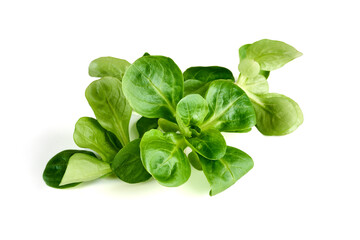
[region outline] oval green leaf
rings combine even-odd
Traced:
[[[216,161],[209,160],[199,155],[200,162],[204,173],[207,179],[210,184],[211,189],[209,193],[211,197],[225,190],[234,184],[238,180],[243,176],[250,170],[252,169],[254,164],[252,158],[244,152],[240,150],[233,147],[227,146],[226,153],[223,157]]]
[[[301,56],[303,54],[298,51],[293,47],[283,42],[279,41],[271,40],[267,39],[263,39],[252,44],[246,49],[247,58],[255,60],[260,66],[261,70],[272,71],[277,69],[296,58]]]
[[[120,149],[115,145],[110,137],[111,133],[105,129],[100,125],[96,119],[88,117],[82,117],[76,123],[74,132],[73,137],[74,141],[79,147],[91,149],[99,154],[102,160],[109,162],[113,160],[113,159]]]
[[[254,126],[256,122],[255,112],[250,100],[243,90],[232,82],[224,80],[217,80],[210,85],[205,98],[208,103],[209,108],[209,112],[204,122],[200,127],[201,129],[214,128],[218,129],[219,131],[230,132],[237,132],[248,131],[248,129]]]
[[[146,170],[143,165],[140,156],[140,139],[136,139],[131,142],[121,149],[115,157],[113,162],[111,166],[113,170],[117,177],[125,182],[130,183],[136,183],[143,182],[149,179],[151,176]]]
[[[230,79],[234,81],[234,77],[232,73],[229,69],[223,67],[215,66],[210,66],[202,67],[204,66],[201,66],[197,67],[191,67],[186,70],[183,75],[184,75],[184,81],[191,80],[189,79],[198,80],[204,83],[219,79]]]
[[[202,170],[202,166],[201,165],[200,160],[197,153],[193,151],[189,153],[188,156],[189,161],[194,168],[200,171]]]
[[[99,178],[110,173],[112,171],[109,163],[104,162],[88,154],[84,153],[74,153],[69,159],[66,170],[62,179],[59,186],[64,186],[69,184],[82,182],[91,181]]]
[[[274,93],[267,93],[269,94],[255,95],[250,95],[256,112],[257,123],[256,126],[261,133],[265,135],[276,136],[285,135],[290,133],[294,131],[302,124],[303,120],[303,115],[301,110],[297,103],[291,99],[283,95]]]
[[[185,146],[182,136],[170,132],[168,133],[163,133],[159,130],[154,129],[145,133],[140,144],[141,159],[145,168],[159,183],[165,186],[172,187],[180,186],[187,181],[190,176],[191,172],[189,161],[183,150]]]
[[[179,126],[182,134],[187,137],[191,137],[190,127],[200,125],[204,120],[208,113],[208,105],[205,99],[198,94],[190,94],[179,101],[176,108],[176,119]]]
[[[89,75],[93,77],[104,77],[109,76],[114,77],[120,80],[122,80],[123,76],[125,73],[126,69],[130,66],[129,62],[125,60],[112,57],[101,57],[92,61],[89,66]]]
[[[182,73],[178,66],[169,58],[162,56],[150,56],[144,56],[135,61],[128,69],[125,74],[123,80],[123,91],[130,104],[135,111],[141,115],[150,118],[164,118],[170,120],[175,120],[175,109],[177,104],[183,96],[183,78]]]
[[[129,141],[129,123],[132,111],[132,110],[122,91],[122,83],[117,79],[113,77],[104,77],[100,79],[95,81],[94,81],[88,86],[86,90],[85,95],[89,104],[93,110],[98,121],[102,127],[111,132],[118,138],[124,147]]]
[[[43,174],[43,179],[48,186],[55,188],[66,188],[73,187],[79,184],[80,182],[63,185],[60,186],[61,180],[62,180],[68,165],[69,161],[69,160],[73,155],[77,153],[81,153],[86,154],[90,156],[95,157],[95,154],[89,151],[79,150],[65,150],[61,152],[60,152],[50,159],[46,166],[44,171]]]
[[[224,156],[224,155],[226,151],[226,143],[224,138],[220,132],[218,130],[214,129],[209,129],[201,131],[200,135],[196,137],[187,138],[186,140],[191,148],[199,154],[207,158],[212,160],[216,160]]]

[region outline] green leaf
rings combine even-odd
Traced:
[[[168,120],[175,120],[175,109],[177,104],[183,96],[183,78],[182,73],[178,66],[169,58],[161,56],[153,56],[144,56],[135,61],[128,69],[125,74],[123,80],[123,91],[130,104],[135,111],[141,115],[150,118],[164,118]]]
[[[190,79],[194,80],[198,80],[204,83],[219,79],[230,79],[234,81],[234,77],[232,73],[229,69],[223,67],[215,66],[209,66],[207,67],[191,67],[186,70],[183,75],[184,75],[184,81],[190,80]]]
[[[207,159],[199,155],[199,157],[203,171],[207,179],[210,184],[211,189],[209,193],[211,197],[225,190],[234,184],[238,180],[248,172],[254,166],[253,161],[249,155],[242,151],[233,147],[228,146],[226,150],[226,154],[221,158],[219,160],[215,161]]]
[[[166,120],[166,119],[161,118],[159,119],[158,120],[158,124],[161,129],[165,132],[178,132],[179,130],[179,128],[177,124],[171,121]]]
[[[60,186],[64,186],[69,184],[89,181],[94,180],[103,176],[111,172],[110,164],[102,161],[91,155],[84,153],[74,153],[69,159],[63,178],[61,179]]]
[[[216,160],[224,156],[224,155],[226,151],[226,143],[224,138],[220,132],[218,130],[214,129],[209,129],[201,131],[200,135],[196,137],[188,138],[186,140],[191,148],[198,153],[203,156],[209,159]]]
[[[202,170],[202,166],[201,165],[200,160],[197,153],[193,151],[189,153],[188,158],[192,166],[196,169],[200,171]]]
[[[101,126],[96,119],[88,117],[82,117],[76,123],[74,132],[73,137],[74,141],[79,147],[83,148],[87,148],[92,150],[96,152],[100,155],[101,159],[108,162],[112,161],[115,156],[120,149],[113,142],[108,131]]]
[[[111,132],[118,138],[124,147],[129,141],[129,123],[132,111],[132,110],[124,95],[122,91],[122,83],[118,79],[111,77],[104,77],[99,80],[93,81],[87,88],[85,93],[87,100],[89,104],[93,110],[98,121],[102,127]]]
[[[119,178],[125,182],[130,183],[136,183],[143,182],[149,179],[151,176],[146,170],[143,165],[141,161],[140,154],[140,139],[136,139],[129,143],[124,148],[119,151],[111,165],[113,171],[117,176]]]
[[[239,80],[238,85],[245,90],[254,94],[264,94],[269,92],[269,87],[267,79],[264,75],[260,74],[258,74],[258,75],[252,78],[248,78],[244,76],[241,75]]]
[[[248,47],[246,51],[247,55],[246,58],[254,60],[260,65],[261,70],[272,71],[277,69],[281,67],[292,60],[302,55],[302,53],[298,51],[293,47],[283,42],[279,41],[272,40],[265,39],[255,42]]]
[[[276,136],[285,135],[290,133],[294,131],[302,124],[303,120],[303,115],[301,110],[297,103],[291,99],[283,95],[274,93],[267,93],[269,94],[255,95],[250,95],[256,111],[257,123],[256,127],[262,134],[267,135]]]
[[[73,187],[79,184],[80,183],[74,183],[60,186],[60,183],[63,177],[69,162],[70,157],[76,153],[83,153],[95,157],[95,154],[91,152],[82,150],[65,150],[61,152],[52,157],[47,164],[43,173],[43,179],[48,186],[55,188],[66,188]]]
[[[205,83],[199,80],[190,79],[184,82],[184,94],[185,96],[191,94],[198,94],[202,96],[204,96],[211,82]]]
[[[117,78],[117,79],[122,80],[124,74],[126,70],[130,65],[130,63],[129,62],[125,60],[112,57],[101,57],[92,61],[89,66],[89,75],[93,77],[104,77],[109,76]]]
[[[159,183],[165,186],[172,187],[180,186],[187,181],[190,176],[191,172],[189,161],[184,152],[186,145],[184,142],[183,137],[175,133],[167,132],[169,133],[163,133],[159,130],[154,129],[145,133],[140,144],[141,159],[145,168]]]
[[[240,62],[239,69],[243,61],[244,62],[251,60],[259,63],[262,70],[260,70],[258,75],[249,77],[247,71],[252,71],[249,69],[240,69],[240,75],[237,83],[241,88],[245,90],[252,102],[256,113],[257,124],[256,126],[261,133],[265,135],[284,135],[293,132],[303,121],[303,115],[297,103],[291,99],[283,95],[273,93],[269,93],[269,87],[267,79],[269,76],[269,70],[273,70],[280,67],[295,58],[302,55],[296,49],[282,42],[264,39],[254,43],[245,45],[239,49]]]
[[[237,132],[248,131],[248,129],[254,126],[256,122],[255,112],[250,100],[243,90],[232,82],[224,80],[219,80],[212,82],[205,97],[209,107],[209,112],[204,122],[200,127],[201,129],[214,128],[218,129],[219,131],[230,132]]]
[[[204,98],[197,94],[190,94],[179,101],[176,108],[176,119],[179,126],[182,134],[187,137],[191,137],[191,133],[190,129],[191,127],[200,125],[204,120],[208,112],[208,104]]]
[[[139,134],[139,138],[141,138],[144,134],[146,132],[149,130],[153,129],[157,129],[158,127],[158,119],[156,118],[150,118],[142,117],[137,121],[136,126],[137,129]]]
[[[234,77],[232,73],[229,69],[223,67],[213,66],[208,67],[192,67],[187,69],[184,73],[184,95],[195,94],[199,94],[202,96],[204,96],[211,82],[215,80],[222,79],[232,81],[234,81]]]

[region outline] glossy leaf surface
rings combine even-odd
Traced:
[[[87,154],[90,156],[95,157],[95,154],[91,152],[82,150],[65,150],[61,152],[60,152],[50,159],[46,166],[44,171],[43,174],[43,179],[48,186],[55,188],[67,188],[75,186],[79,184],[80,183],[74,183],[60,186],[61,181],[64,175],[67,168],[70,157],[76,153],[80,153]]]
[[[197,94],[192,94],[187,96],[180,100],[176,108],[176,119],[179,126],[182,134],[187,137],[191,137],[192,135],[190,129],[191,127],[200,125],[204,120],[208,113],[208,104],[204,98]]]
[[[215,66],[209,66],[207,67],[191,67],[186,70],[183,75],[184,75],[184,81],[186,81],[190,79],[193,79],[198,80],[204,83],[219,79],[230,79],[234,81],[234,77],[232,73],[229,69],[223,67]]]
[[[171,121],[161,118],[159,119],[158,120],[158,124],[160,128],[161,129],[165,132],[178,132],[179,130],[179,126],[175,123]]]
[[[159,183],[165,186],[172,187],[180,186],[187,181],[190,176],[191,172],[190,164],[188,159],[184,152],[185,144],[182,136],[170,132],[168,133],[163,133],[159,130],[154,129],[145,133],[140,143],[141,159],[145,168]]]
[[[200,160],[197,153],[193,151],[188,154],[188,158],[192,166],[196,169],[200,171],[202,170],[202,166],[201,165]]]
[[[184,73],[184,95],[195,94],[199,94],[202,96],[204,96],[209,86],[212,81],[222,79],[226,79],[230,81],[234,81],[234,77],[232,73],[229,69],[223,67],[213,66],[207,67],[192,67],[187,69]]]
[[[89,104],[93,110],[95,114],[96,118],[103,128],[115,134],[115,135],[120,141],[123,147],[129,142],[129,123],[132,111],[132,110],[122,91],[122,83],[117,79],[113,77],[104,77],[99,80],[94,81],[88,86],[86,90],[85,95]]]
[[[297,103],[291,99],[283,95],[274,93],[269,93],[267,94],[253,96],[252,99],[257,115],[257,127],[260,132],[265,135],[269,135],[273,136],[278,135],[285,135],[290,133],[297,129],[301,125],[303,121],[303,115],[301,110]]]
[[[142,182],[148,180],[151,176],[146,170],[143,165],[140,156],[140,138],[132,141],[119,151],[111,165],[113,171],[117,176],[119,178],[125,182],[130,183],[137,183]]]
[[[142,117],[137,121],[136,126],[137,130],[139,134],[139,138],[141,138],[144,134],[146,132],[149,130],[153,129],[157,129],[158,127],[158,119],[156,118],[150,118]]]
[[[63,177],[60,183],[60,186],[76,183],[89,181],[97,179],[111,172],[110,164],[102,161],[91,155],[84,153],[74,153],[69,159],[67,167]]]
[[[253,161],[249,155],[242,151],[233,147],[228,146],[225,155],[217,161],[210,160],[203,157],[199,155],[199,157],[202,167],[204,173],[207,179],[210,184],[211,189],[209,193],[212,197],[213,196],[225,190],[234,184],[238,180],[248,172],[254,166]]]
[[[202,129],[211,128],[215,128],[220,131],[231,132],[239,132],[247,130],[255,125],[256,121],[255,112],[250,100],[243,90],[236,85],[229,81],[223,80],[217,80],[211,84],[205,98],[208,103],[209,108],[209,112],[204,122],[200,128]]]
[[[186,140],[189,144],[190,147],[195,151],[201,155],[209,159],[216,160],[220,158],[225,155],[226,149],[226,143],[224,138],[220,132],[218,130],[214,129],[212,129],[202,130],[199,136],[188,138]]]
[[[161,56],[143,56],[137,60],[129,67],[124,76],[123,81],[123,90],[126,97],[134,110],[141,115],[150,118],[164,118],[170,120],[175,120],[175,109],[177,104],[183,96],[183,78],[182,73],[178,66],[169,58]]]
[[[129,62],[125,60],[112,57],[101,57],[92,61],[89,66],[89,75],[93,77],[99,77],[99,78],[108,76],[118,78],[116,79],[122,80],[124,74],[126,70],[130,65],[130,63]]]
[[[74,141],[79,147],[83,148],[87,148],[92,150],[96,152],[100,155],[101,159],[108,162],[112,161],[115,156],[120,149],[114,144],[109,132],[100,125],[96,119],[88,117],[82,117],[76,123],[74,132],[73,137]]]

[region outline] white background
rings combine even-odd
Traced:
[[[0,201],[1,239],[139,239],[309,239],[360,239],[360,200],[359,113],[360,61],[359,13],[354,1],[176,1],[19,1],[0,1],[1,136]],[[76,147],[72,139],[73,127],[79,117],[94,116],[84,97],[85,88],[93,79],[87,75],[87,67],[91,60],[101,56],[113,56],[133,62],[146,51],[152,54],[169,56],[184,70],[191,66],[219,65],[230,69],[237,75],[238,49],[241,45],[253,42],[265,38],[284,41],[301,51],[304,55],[271,74],[269,80],[271,92],[283,93],[297,101],[304,113],[304,124],[292,134],[282,137],[264,137],[256,129],[246,134],[226,134],[227,144],[238,147],[253,157],[256,166],[230,189],[214,197],[208,196],[209,186],[201,172],[194,171],[189,181],[179,188],[165,188],[153,181],[130,186],[116,179],[103,179],[68,190],[57,190],[46,186],[42,179],[42,172],[48,160],[59,151]]]

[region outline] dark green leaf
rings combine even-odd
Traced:
[[[214,128],[218,129],[219,131],[230,132],[241,132],[254,126],[256,122],[255,112],[250,100],[243,90],[232,82],[224,80],[218,80],[211,83],[211,84],[205,98],[208,103],[209,108],[209,112],[204,122],[200,127],[201,129]]]
[[[224,138],[220,132],[218,130],[214,129],[209,129],[201,131],[200,135],[196,137],[188,138],[186,140],[189,144],[190,147],[195,151],[206,158],[216,160],[224,156],[226,149],[226,143]]]
[[[187,137],[191,137],[190,127],[199,125],[203,122],[205,118],[208,113],[208,105],[205,99],[197,94],[190,94],[179,101],[179,102],[176,108],[176,119],[178,124],[180,128],[180,132]]]
[[[196,169],[200,171],[202,170],[202,166],[201,165],[200,160],[197,153],[193,151],[189,153],[188,158],[192,166]]]
[[[152,129],[144,134],[140,144],[141,159],[146,170],[161,184],[165,186],[172,187],[180,186],[187,181],[190,176],[191,172],[189,161],[184,152],[185,144],[182,136],[170,132],[166,133],[162,133],[160,130]]]
[[[123,81],[123,90],[126,97],[134,110],[141,115],[150,118],[164,118],[168,120],[175,120],[175,109],[178,102],[183,97],[183,77],[181,71],[174,61],[169,58],[161,56],[143,56],[137,60],[129,67],[124,76]]]
[[[140,139],[136,139],[131,142],[121,149],[114,159],[111,166],[115,174],[122,180],[128,183],[137,183],[142,182],[148,180],[151,176],[145,169],[141,161],[140,154]]]
[[[238,149],[228,146],[225,155],[217,161],[210,160],[205,158],[200,155],[199,156],[203,171],[207,179],[210,184],[211,189],[209,193],[212,197],[213,196],[225,190],[234,184],[238,180],[248,172],[253,166],[253,161],[249,155],[242,151]]]
[[[57,154],[52,158],[51,158],[47,164],[43,174],[43,178],[46,184],[51,187],[58,188],[67,188],[75,186],[82,182],[87,181],[93,180],[107,174],[107,173],[111,172],[110,165],[97,159],[94,153],[88,151],[80,150],[66,150]]]
[[[184,75],[184,81],[186,81],[190,79],[202,81],[204,83],[219,79],[230,79],[234,81],[234,77],[232,73],[229,69],[223,67],[215,66],[210,66],[206,67],[191,67],[186,70],[183,75]]]
[[[179,130],[179,128],[177,124],[175,123],[162,118],[161,117],[158,121],[158,124],[161,129],[165,132],[178,132]]]
[[[149,130],[153,129],[157,129],[158,127],[158,119],[156,118],[150,118],[142,117],[137,121],[136,126],[137,129],[139,134],[139,138],[141,138],[144,134],[146,132]]]

